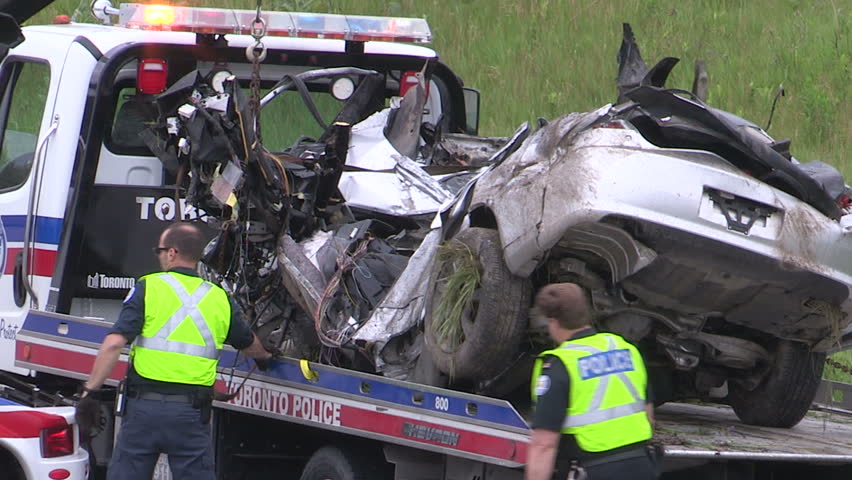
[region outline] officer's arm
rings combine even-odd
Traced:
[[[231,300],[231,304],[232,316],[227,337],[225,342],[237,349],[247,356],[261,361],[270,360],[272,356],[263,346],[255,334],[251,330],[242,318],[242,313],[240,308],[236,303]]]
[[[561,434],[560,433],[543,429],[533,429],[529,445],[525,475],[525,480],[549,480],[553,472],[557,450]]]
[[[119,358],[122,349],[127,343],[127,338],[118,333],[110,333],[105,337],[95,361],[89,380],[85,382],[84,386],[90,390],[99,390],[114,368]]]
[[[257,360],[269,360],[272,358],[272,354],[265,349],[259,340],[257,336],[253,334],[252,336],[253,338],[251,345],[248,347],[239,351],[248,356]]]
[[[535,410],[531,425],[532,429],[532,435],[530,441],[525,476],[526,480],[547,480],[551,478],[554,469],[563,426],[567,411],[570,387],[569,376],[562,362],[556,357],[548,356],[543,361],[541,373],[535,385],[535,393],[537,397]]]
[[[646,415],[653,431],[655,427],[654,407],[653,403],[646,403],[645,407]]]
[[[654,412],[655,402],[654,393],[650,379],[648,379],[646,385],[646,394],[645,398],[646,400],[645,409],[648,420],[651,426],[652,432],[655,426],[655,421]]]
[[[122,309],[110,332],[106,336],[99,350],[89,379],[84,383],[84,387],[91,390],[98,390],[107,379],[117,363],[121,352],[125,345],[132,342],[141,333],[144,322],[144,305],[145,287],[144,280],[140,280],[129,292],[124,300]]]

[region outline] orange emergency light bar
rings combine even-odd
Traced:
[[[336,39],[354,41],[382,41],[426,44],[431,42],[431,31],[425,19],[409,18],[382,17],[268,11],[260,13],[266,28],[265,36]],[[256,18],[256,11],[172,6],[148,4],[120,4],[118,25],[136,29],[201,33],[206,34],[251,34],[252,26]]]

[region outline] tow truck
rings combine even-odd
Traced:
[[[32,391],[51,392],[63,403],[89,374],[98,349],[135,278],[157,267],[145,254],[168,221],[205,217],[176,192],[177,174],[165,166],[138,133],[158,119],[156,114],[138,106],[197,70],[215,83],[235,82],[241,90],[276,89],[280,79],[322,69],[353,68],[379,73],[382,104],[398,101],[414,83],[425,82],[430,93],[422,107],[427,121],[446,134],[477,134],[478,92],[467,88],[426,44],[432,37],[425,20],[274,12],[260,12],[128,4],[115,8],[107,1],[92,2],[102,25],[66,23],[25,27],[20,39],[11,38],[0,72],[0,369],[7,384],[29,384]],[[295,358],[279,358],[264,372],[257,372],[249,361],[226,349],[221,356],[217,389],[234,397],[216,402],[213,425],[219,478],[387,479],[521,479],[527,456],[529,404],[521,400],[483,396]],[[660,407],[656,434],[666,478],[782,478],[791,477],[848,478],[852,471],[852,417],[839,396],[852,397],[852,389],[827,383],[822,405],[792,430],[741,426],[729,408],[696,404],[668,404]],[[360,85],[350,79],[353,70],[333,70],[338,74],[307,83],[293,95],[314,97],[319,114],[335,114]],[[263,121],[287,128],[264,128],[264,143],[286,147],[310,132],[311,119],[294,115],[293,103],[283,102],[280,112],[267,105]],[[107,465],[119,420],[113,417],[106,394],[101,429],[89,446],[95,474]],[[16,32],[10,21],[22,22],[38,8],[9,7],[3,32]],[[127,350],[106,383],[114,388],[127,370]],[[255,31],[257,18],[263,19],[264,36]],[[164,465],[157,476],[168,478]]]

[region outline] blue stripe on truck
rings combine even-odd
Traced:
[[[37,216],[34,223],[35,243],[58,245],[60,238],[64,219],[51,217]],[[10,242],[23,242],[25,237],[26,215],[1,215],[0,220],[5,228],[7,239]]]
[[[254,371],[252,379],[262,381],[264,377],[275,380],[340,394],[360,400],[372,399],[408,409],[421,410],[425,413],[440,413],[455,417],[460,421],[481,421],[526,430],[530,428],[509,402],[444,390],[422,389],[413,384],[374,375],[355,372],[339,368],[316,364],[310,364],[319,374],[317,381],[311,382],[304,377],[296,360],[286,359],[273,362],[267,372]],[[99,344],[111,329],[111,324],[101,320],[85,319],[64,315],[39,312],[30,312],[19,333],[24,334],[28,332],[51,336],[54,341],[72,340]],[[230,375],[232,368],[244,375],[250,370],[253,362],[231,350],[224,350],[220,358],[219,367],[224,377]],[[238,383],[242,380],[236,377],[233,381]]]

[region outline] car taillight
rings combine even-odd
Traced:
[[[40,433],[41,455],[44,458],[50,458],[74,454],[74,432],[72,424],[63,426],[59,426],[43,428]]]

